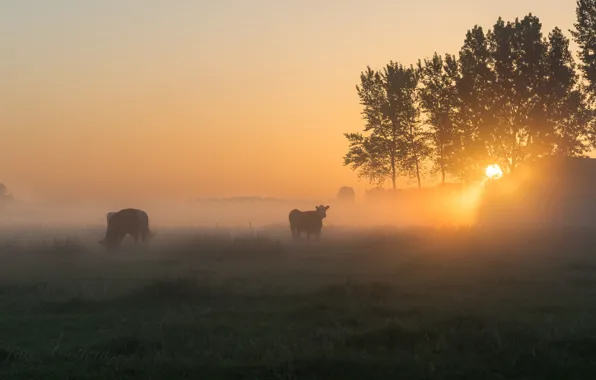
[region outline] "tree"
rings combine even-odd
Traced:
[[[596,95],[596,0],[577,0],[576,5],[576,23],[574,23],[575,30],[570,30],[575,42],[578,44],[579,50],[578,54],[581,62],[580,69],[588,83],[588,91],[592,96]]]
[[[430,158],[433,173],[441,173],[442,183],[449,175],[466,182],[481,178],[488,164],[498,164],[506,172],[512,173],[520,164],[552,154],[581,157],[596,145],[596,127],[593,120],[596,89],[596,0],[577,0],[577,22],[571,34],[580,47],[581,77],[569,48],[569,40],[559,28],[554,28],[545,39],[539,18],[531,14],[507,22],[499,17],[493,27],[486,32],[477,25],[468,31],[458,56],[434,54],[431,59],[419,60],[416,69],[391,61],[379,73],[369,69],[361,75],[361,86],[357,86],[365,118],[367,137],[361,133],[345,134],[350,142],[350,150],[344,158],[344,165],[351,165],[359,174],[381,185],[386,178],[391,178],[394,187],[399,174],[416,178],[420,187],[426,159]]]
[[[462,181],[469,181],[480,177],[486,164],[496,159],[490,157],[495,155],[489,148],[495,145],[490,143],[494,135],[495,118],[493,113],[494,101],[495,74],[492,68],[492,59],[488,45],[488,41],[482,27],[476,25],[466,33],[464,44],[459,52],[458,73],[450,72],[456,83],[457,105],[457,116],[454,120],[456,135],[456,147],[457,153],[455,160],[456,175]]]
[[[339,190],[337,195],[337,199],[341,201],[352,202],[356,201],[355,200],[355,192],[353,188],[351,187],[346,186],[342,186]]]
[[[549,43],[547,55],[547,66],[548,78],[546,90],[544,94],[546,121],[552,126],[554,133],[554,154],[573,157],[583,157],[589,149],[589,142],[588,138],[590,127],[591,116],[585,94],[578,86],[578,76],[575,69],[576,66],[569,48],[569,41],[558,27],[549,34]]]
[[[431,60],[418,61],[418,69],[421,74],[421,86],[418,90],[421,108],[427,118],[427,123],[430,128],[430,139],[432,146],[431,159],[433,163],[432,173],[441,172],[441,182],[445,184],[447,174],[457,174],[456,163],[456,157],[458,145],[457,132],[453,122],[455,115],[457,103],[455,81],[457,77],[457,59],[447,53],[445,60],[435,52]]]
[[[420,110],[418,106],[417,89],[420,79],[419,71],[412,66],[407,68],[399,63],[391,61],[384,69],[383,77],[387,95],[387,103],[386,114],[389,119],[392,130],[391,132],[401,143],[399,168],[411,178],[416,178],[418,186],[421,189],[421,179],[424,158],[429,157],[428,136],[422,129],[420,121]]]
[[[361,85],[356,87],[360,99],[360,103],[363,107],[362,114],[366,124],[363,132],[370,132],[370,136],[365,136],[361,133],[344,133],[349,142],[349,150],[344,159],[344,166],[350,165],[352,169],[357,171],[359,179],[363,177],[380,186],[389,176],[395,189],[396,185],[398,156],[401,154],[399,137],[391,133],[393,128],[389,123],[385,114],[388,100],[381,74],[368,67],[366,72],[361,73]]]
[[[371,189],[367,189],[365,192],[365,199],[369,202],[374,202],[387,200],[389,197],[388,193],[384,188],[380,187],[376,187]],[[395,194],[390,194],[393,195]]]
[[[352,169],[357,171],[359,178],[364,177],[380,186],[390,177],[394,190],[396,186],[396,182],[399,172],[399,163],[404,154],[404,142],[396,115],[391,115],[391,107],[389,103],[385,78],[378,72],[368,67],[366,72],[361,73],[361,85],[356,87],[360,99],[360,103],[363,107],[362,115],[366,123],[364,131],[370,133],[367,137],[360,133],[344,133],[349,142],[349,150],[344,159],[344,166],[350,165]]]
[[[423,132],[419,120],[420,112],[417,104],[416,91],[420,75],[412,66],[407,68],[398,63],[391,61],[381,72],[373,71],[369,66],[366,72],[361,73],[361,85],[356,87],[363,109],[362,114],[366,124],[364,131],[371,133],[365,137],[362,133],[344,133],[350,144],[349,150],[344,159],[344,165],[358,171],[358,177],[365,177],[379,186],[389,177],[392,182],[393,189],[396,189],[396,182],[400,172],[416,178],[420,188],[423,167],[422,162],[428,154],[426,136]]]
[[[546,62],[547,44],[542,37],[541,24],[538,18],[530,14],[523,19],[505,23],[500,17],[488,36],[490,53],[492,57],[495,76],[495,86],[494,111],[496,122],[490,141],[495,156],[508,172],[513,172],[518,165],[528,158],[533,159],[549,153],[551,149],[547,141],[552,134],[552,128],[544,120],[544,98],[546,87]]]

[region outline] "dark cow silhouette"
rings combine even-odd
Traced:
[[[149,228],[149,219],[147,213],[141,210],[129,208],[127,209],[123,209],[117,212],[111,212],[107,214],[107,228],[105,238],[98,242],[107,247],[111,247],[118,246],[122,241],[126,234],[130,234],[134,239],[137,244],[140,238],[144,242],[149,241],[154,235]]]
[[[302,231],[306,233],[307,240],[309,240],[312,233],[319,240],[321,231],[323,225],[322,220],[326,217],[326,213],[330,206],[325,206],[321,205],[319,206],[315,206],[316,210],[314,211],[301,211],[297,209],[292,210],[289,215],[290,228],[294,239],[300,238]]]

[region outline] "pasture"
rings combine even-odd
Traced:
[[[0,379],[11,379],[374,379],[596,379],[596,259],[594,230],[519,231],[460,229],[356,229],[324,228],[320,242],[293,242],[287,225],[257,233],[154,228],[158,234],[150,246],[134,246],[128,236],[119,251],[107,252],[96,243],[104,235],[104,229],[68,230],[0,230]]]

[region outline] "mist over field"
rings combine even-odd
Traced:
[[[251,223],[254,228],[272,225],[288,225],[288,213],[295,208],[305,211],[314,210],[319,204],[330,205],[329,216],[325,221],[325,225],[368,226],[388,224],[396,226],[458,224],[457,216],[472,215],[472,202],[477,202],[478,194],[460,193],[457,189],[444,191],[431,189],[425,192],[405,191],[371,200],[366,200],[363,195],[356,201],[344,201],[333,196],[301,200],[272,199],[255,197],[211,199],[184,201],[122,202],[86,202],[38,203],[14,202],[4,205],[0,214],[0,226],[18,226],[37,225],[49,227],[106,226],[106,213],[129,207],[144,209],[149,214],[151,223],[157,228],[161,226],[174,227],[198,227],[209,228],[218,226],[225,227],[248,227]]]
[[[95,243],[104,228],[48,229],[31,227],[1,230],[0,239],[0,293],[2,378],[62,378],[68,376],[81,379],[203,377],[216,379],[341,378],[347,379],[386,378],[399,373],[409,378],[461,378],[463,372],[474,378],[553,378],[592,378],[596,373],[593,358],[594,303],[596,264],[590,248],[596,242],[591,230],[572,229],[536,230],[467,228],[327,227],[320,242],[292,242],[286,226],[264,228],[260,231],[163,227],[152,243],[136,245],[128,238],[119,249],[108,253]]]
[[[451,186],[397,192],[377,190],[362,198],[302,200],[240,198],[147,203],[139,206],[148,212],[154,237],[151,242],[135,244],[128,236],[119,248],[107,250],[97,243],[107,231],[106,213],[124,206],[117,203],[28,203],[12,199],[2,205],[0,229],[0,286],[1,378],[152,378],[267,379],[388,378],[398,374],[413,379],[446,378],[527,379],[592,378],[596,373],[592,359],[596,284],[596,258],[591,253],[596,240],[593,227],[581,227],[572,217],[554,227],[531,225],[519,217],[537,212],[555,194],[575,194],[569,186],[530,191],[536,185],[518,181],[486,183],[484,188]],[[330,205],[320,240],[292,240],[288,219],[290,208],[313,209],[319,204]],[[472,217],[486,201],[497,202],[499,213],[483,227]],[[519,209],[520,199],[538,199],[538,203]]]
[[[49,2],[0,2],[0,360],[0,379],[124,379],[289,379],[596,380],[596,158],[596,0],[540,2],[534,0],[472,1],[273,1],[96,1],[57,0]]]

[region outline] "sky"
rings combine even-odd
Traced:
[[[334,197],[341,185],[354,186],[358,193],[371,186],[342,164],[348,145],[342,133],[360,131],[364,124],[355,87],[367,65],[377,70],[391,60],[409,64],[437,53],[457,53],[468,29],[477,24],[489,29],[500,15],[507,21],[531,13],[540,17],[546,35],[555,25],[567,32],[575,20],[575,1],[547,0],[432,0],[420,1],[398,0],[131,0],[0,0],[0,178],[18,198],[35,200],[153,198],[177,200],[219,196],[263,196],[293,198]]]

